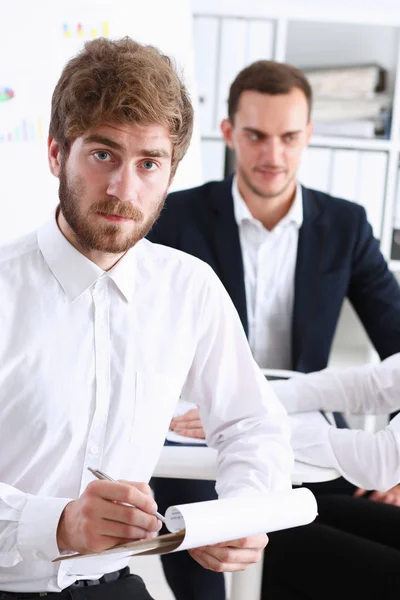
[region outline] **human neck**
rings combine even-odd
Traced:
[[[296,182],[294,179],[289,186],[279,195],[267,198],[261,196],[252,190],[242,181],[238,178],[237,182],[239,191],[249,210],[252,216],[263,224],[266,229],[270,231],[277,225],[288,212],[292,205],[296,195]]]

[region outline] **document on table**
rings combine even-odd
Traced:
[[[172,506],[168,508],[165,514],[168,529],[171,533],[144,540],[122,544],[103,552],[101,556],[113,554],[120,559],[136,555],[163,554],[223,542],[261,533],[266,533],[308,524],[317,517],[317,504],[314,495],[306,487],[282,492],[272,492],[245,497],[229,498]],[[85,572],[90,566],[90,562],[94,557],[98,560],[99,554],[75,554],[58,556],[53,562],[69,560],[73,569],[76,560],[82,567],[82,561],[85,561]]]

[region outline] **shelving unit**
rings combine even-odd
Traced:
[[[261,58],[287,62],[303,68],[377,63],[387,71],[387,92],[393,100],[390,139],[313,136],[299,171],[299,178],[304,184],[363,204],[385,257],[393,271],[400,274],[400,182],[399,173],[400,151],[400,7],[387,0],[381,0],[378,6],[368,0],[338,0],[329,7],[316,0],[304,0],[301,5],[293,0],[283,0],[274,4],[257,0],[249,0],[245,3],[234,0],[192,0],[195,36],[195,69],[199,91],[199,106],[203,164],[203,180],[222,179],[225,173],[225,146],[219,129],[220,119],[226,116],[228,87],[235,76],[246,64]],[[351,306],[346,302],[343,308],[340,322],[332,353],[332,364],[363,363],[376,358],[368,339]],[[257,42],[249,55],[249,30],[258,26]],[[392,252],[394,228],[398,229],[398,249],[395,260]],[[324,180],[321,165],[326,169],[326,176]]]

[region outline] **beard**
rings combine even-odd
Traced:
[[[86,215],[80,209],[80,201],[85,195],[85,187],[83,179],[78,178],[69,183],[64,163],[60,168],[59,181],[59,196],[61,212],[72,231],[77,241],[82,248],[89,251],[93,250],[113,254],[120,254],[126,252],[148,233],[162,210],[167,193],[167,188],[163,195],[159,197],[155,210],[145,219],[142,210],[128,202],[122,202],[114,197],[107,197],[92,204]],[[96,223],[92,216],[97,213],[116,216],[131,219],[132,223],[130,230],[126,232],[126,224],[112,223]]]

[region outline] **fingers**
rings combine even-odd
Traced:
[[[128,539],[132,540],[152,537],[161,529],[162,524],[154,514],[158,507],[152,498],[150,487],[146,484],[138,484],[127,482],[112,482],[105,480],[91,482],[80,497],[66,506],[61,516],[57,530],[57,541],[60,551],[69,550],[81,552],[99,552],[124,542]]]
[[[146,492],[147,488],[151,490],[147,484],[131,484],[128,482],[113,482],[102,480],[89,483],[84,493],[90,498],[95,498],[100,497],[106,500],[131,505],[153,516],[157,509],[157,505],[150,493]]]
[[[372,500],[379,502],[396,506],[400,506],[400,495],[396,485],[396,488],[392,488],[392,489],[385,492],[374,491],[369,497],[371,501]]]
[[[361,497],[367,493],[367,490],[365,490],[361,488],[357,488],[354,493],[354,497]]]
[[[201,427],[201,423],[199,410],[198,408],[192,409],[182,415],[172,418],[170,428],[174,430],[177,427],[182,426],[186,428],[190,428],[192,427],[197,428]]]
[[[151,515],[139,509],[138,507],[105,501],[103,506],[101,507],[102,517],[105,520],[139,528],[149,532],[156,532],[160,530],[162,525],[161,523],[155,515]],[[125,533],[120,533],[121,537],[134,537],[132,533],[128,531]],[[114,534],[106,533],[109,535],[116,535]]]
[[[262,556],[262,551],[268,543],[268,538],[264,533],[259,536],[253,536],[246,538],[212,546],[209,546],[188,550],[192,557],[203,567],[218,572],[229,572],[245,570],[251,565],[259,561]]]
[[[191,437],[201,439],[205,439],[205,433],[202,427],[200,427],[196,429],[184,429],[178,428],[174,429],[175,433],[188,437]]]
[[[189,411],[183,415],[173,418],[170,425],[170,429],[174,431],[178,434],[183,435],[189,437],[193,437],[201,439],[205,439],[205,433],[203,428],[201,422],[199,414],[199,409],[196,408]]]

